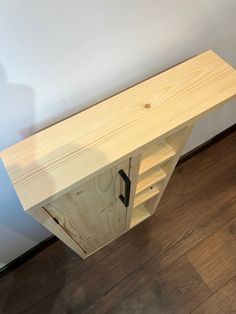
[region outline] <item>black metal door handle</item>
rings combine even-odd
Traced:
[[[122,194],[119,195],[120,200],[121,200],[125,207],[127,207],[129,206],[130,196],[131,182],[129,178],[126,174],[124,170],[122,169],[118,171],[119,174],[124,181],[125,183],[124,195]]]

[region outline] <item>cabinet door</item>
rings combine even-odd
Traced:
[[[78,244],[86,254],[90,254],[123,233],[126,228],[127,209],[120,198],[125,189],[124,182],[119,172],[122,168],[129,177],[130,167],[130,159],[113,167],[94,177],[80,186],[47,205],[45,209],[54,219]]]

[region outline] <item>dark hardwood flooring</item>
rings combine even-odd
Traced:
[[[234,131],[178,166],[173,175],[156,214],[86,260],[82,260],[61,242],[56,241],[12,271],[2,275],[0,282],[0,313],[9,314],[22,313],[26,314],[69,313],[97,314],[110,313],[143,313],[148,314],[155,313],[207,313],[211,314],[222,313],[236,313],[236,131]]]

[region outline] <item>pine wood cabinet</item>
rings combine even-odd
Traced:
[[[0,155],[2,159],[25,211],[30,214],[82,257],[85,258],[142,221],[154,213],[194,125],[200,117],[236,95],[236,71],[212,51],[208,51],[120,93],[84,111],[30,137],[2,151]]]
[[[130,173],[129,158],[123,162],[115,165],[90,179],[86,182],[46,205],[44,208],[63,229],[67,233],[70,235],[86,254],[91,253],[125,232],[126,226],[127,208],[118,196],[122,195],[120,171],[122,170],[127,177]]]

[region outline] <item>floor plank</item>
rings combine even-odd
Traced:
[[[212,162],[216,161],[214,151],[221,157],[223,144],[211,148],[210,158],[205,152],[194,157],[198,162],[199,167],[193,167],[193,160],[188,160],[192,167],[187,167],[186,163],[177,168],[164,197],[157,215],[158,219],[157,223],[151,227],[156,229],[156,240],[149,236],[147,251],[142,245],[140,241],[140,249],[143,254],[149,254],[150,260],[145,264],[142,263],[142,256],[139,260],[140,267],[136,269],[127,277],[116,285],[107,293],[101,297],[87,309],[86,313],[103,313],[119,302],[138,287],[149,280],[177,258],[185,253],[234,217],[236,212],[235,185],[232,184],[234,176],[234,172],[236,161],[236,150],[234,150],[236,139],[234,134],[228,141],[225,151],[229,153],[228,148],[228,143],[233,148],[231,154],[232,159],[227,161],[227,171],[223,171],[222,166],[217,167],[218,170],[212,171],[211,166]],[[152,242],[154,242],[153,246],[159,246],[159,251],[154,251],[154,258],[151,254],[152,250]],[[222,157],[221,161],[222,165],[224,160]],[[221,180],[217,180],[220,174]],[[203,183],[202,186],[197,182]],[[204,184],[205,180],[208,184]]]
[[[183,314],[188,313],[212,294],[208,288],[185,257],[183,257],[158,275],[156,278],[144,285],[134,293],[128,297],[121,303],[110,311],[107,313],[114,314],[147,314],[156,314],[160,313],[165,314]]]
[[[46,298],[38,303],[36,307],[42,310],[50,306],[53,300],[58,300],[57,296],[59,295],[60,302],[67,304],[68,311],[81,312],[87,309],[89,313],[103,313],[108,310],[137,288],[150,280],[176,259],[185,253],[196,244],[213,232],[223,224],[236,215],[236,208],[229,203],[226,211],[222,211],[220,205],[220,198],[218,201],[219,207],[216,211],[215,203],[211,200],[202,195],[202,200],[195,202],[191,200],[192,208],[188,203],[169,212],[162,216],[160,215],[159,220],[146,229],[145,233],[137,234],[133,239],[99,262],[94,265],[86,272],[82,273]],[[206,204],[211,209],[207,212],[202,204]]]
[[[95,274],[95,278],[104,277],[106,270],[109,266],[110,261],[114,259],[114,254],[117,250],[136,236],[136,232],[131,232],[121,237],[108,246],[99,251],[84,261],[60,241],[57,242],[38,254],[16,269],[0,279],[0,313],[8,314],[24,312],[30,306],[37,304],[38,313],[42,313],[44,300],[49,300],[46,306],[54,302],[53,297],[50,301],[51,296],[57,296],[62,291],[68,292],[73,299],[75,287],[78,285],[77,280],[85,283],[83,289],[87,289],[92,292],[85,298],[96,296],[92,293],[96,293],[97,285],[90,288],[89,278],[89,274]],[[137,227],[140,234],[152,225],[157,218],[153,217]],[[84,307],[86,304],[85,299],[78,298],[78,302],[82,302]],[[30,301],[25,292],[30,290]],[[107,289],[106,284],[102,289]],[[103,279],[109,281],[109,277]],[[10,302],[15,299],[18,302]],[[116,281],[116,276],[113,281]],[[98,294],[100,289],[98,287]]]
[[[205,302],[192,312],[192,314],[210,314],[214,313],[215,314],[232,313],[236,313],[236,277],[235,277]]]
[[[23,313],[105,313],[115,307],[126,298],[150,282],[174,262],[192,249],[202,241],[206,241],[215,234],[219,234],[217,230],[236,217],[235,182],[236,152],[236,131],[224,138],[179,166],[177,168],[160,204],[157,214],[134,228],[128,233],[87,259],[83,261],[59,241],[38,254],[0,280],[0,312],[6,314]]]
[[[236,208],[232,205],[228,207],[228,213],[221,210],[216,211],[214,204],[210,204],[206,201],[210,209],[207,215],[204,205],[201,208],[201,201],[198,206],[190,207],[187,204],[177,209],[165,216],[165,222],[161,218],[156,225],[155,234],[149,233],[146,244],[138,237],[131,242],[139,247],[139,256],[135,253],[135,266],[138,262],[138,267],[133,270],[129,275],[115,285],[114,288],[100,298],[85,312],[93,314],[96,309],[96,313],[104,313],[140,286],[150,280],[164,269],[179,257],[186,253],[191,248],[205,238],[230,219],[236,215]],[[118,251],[117,258],[119,258]],[[214,220],[215,224],[211,221]],[[123,258],[123,254],[120,257]],[[110,273],[112,277],[114,275]]]
[[[217,290],[233,277],[236,276],[236,218],[225,225],[195,248],[186,255],[190,261],[212,291],[216,291]]]
[[[75,299],[76,306],[81,305],[81,308],[86,307],[88,302],[94,299],[101,293],[106,292],[109,287],[122,277],[123,269],[126,274],[130,267],[133,267],[134,259],[138,257],[138,249],[132,258],[127,254],[130,263],[127,263],[125,258],[117,259],[117,250],[121,255],[127,253],[126,249],[126,245],[136,236],[136,232],[132,231],[118,239],[108,246],[85,260],[83,260],[63,244],[59,241],[42,252],[9,274],[0,279],[0,313],[8,314],[25,312],[27,308],[35,304],[34,313],[40,313],[46,309],[52,304],[50,308],[54,306],[53,303],[57,303],[56,296],[61,294],[67,304],[71,300],[75,294],[79,297]],[[157,218],[153,217],[150,220],[139,226],[140,234],[152,225]],[[111,279],[106,270],[114,266],[112,272],[117,274]],[[30,287],[30,303],[26,293]],[[104,280],[104,285],[100,288],[101,280]],[[15,299],[18,302],[10,302]],[[73,301],[70,305],[73,306]]]

